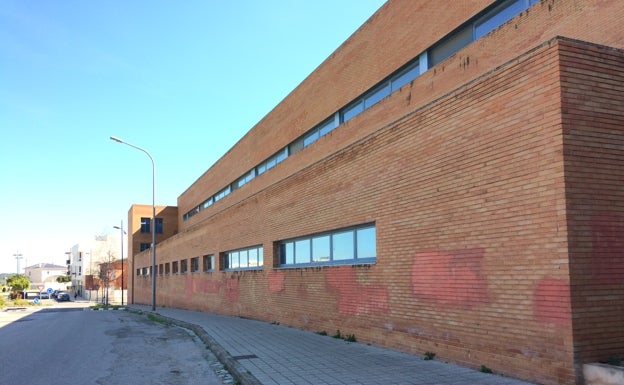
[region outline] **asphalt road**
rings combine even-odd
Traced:
[[[210,365],[219,363],[199,339],[187,330],[150,320],[146,316],[120,310],[92,311],[69,305],[46,307],[35,312],[31,309],[0,312],[0,385],[98,384],[102,385],[125,384],[187,384],[220,385],[221,381]]]

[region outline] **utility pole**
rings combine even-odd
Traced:
[[[22,259],[22,254],[18,252],[17,250],[15,254],[12,255],[16,258],[17,262],[17,274],[20,274],[20,259]]]

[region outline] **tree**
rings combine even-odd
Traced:
[[[58,276],[56,279],[56,280],[58,283],[62,283],[71,282],[71,277],[67,276]]]
[[[29,278],[24,275],[18,274],[16,274],[9,277],[8,277],[6,281],[8,286],[12,287],[12,290],[14,293],[21,292],[30,287],[30,282]]]

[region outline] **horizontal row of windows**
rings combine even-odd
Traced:
[[[485,35],[535,4],[539,0],[505,0],[472,19],[443,39],[345,106],[270,157],[254,167],[200,204],[183,214],[183,221],[187,220],[244,185],[300,150],[310,145],[323,136],[327,134],[343,123],[348,121],[415,79],[424,72],[474,41]]]
[[[276,242],[279,255],[279,267],[295,267],[316,266],[338,264],[371,264],[376,262],[376,229],[374,224],[368,224]],[[228,251],[221,253],[221,270],[258,270],[263,268],[264,264],[263,249],[261,245]],[[189,259],[183,259],[178,261],[168,262],[157,266],[157,275],[184,274],[189,273]],[[190,272],[194,273],[214,271],[214,255],[208,254],[201,257],[190,257]],[[150,267],[137,268],[137,276],[150,275]]]
[[[164,263],[157,266],[157,275],[185,274],[189,272],[188,259],[181,259],[183,260]],[[194,257],[190,258],[190,272],[194,273],[205,272],[212,272],[214,268],[214,255],[205,255],[201,257],[201,263],[200,261],[200,257]],[[147,276],[150,275],[151,267],[145,267],[137,269],[136,274],[139,276],[143,275]]]
[[[294,266],[343,263],[347,261],[354,263],[374,263],[376,259],[376,237],[374,224],[347,229],[279,242],[280,267]]]

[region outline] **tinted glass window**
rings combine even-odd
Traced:
[[[355,257],[354,250],[354,237],[353,239],[354,231],[346,231],[333,234],[332,241],[333,261],[339,260],[352,259]]]
[[[309,238],[304,240],[300,240],[295,242],[295,263],[309,263],[311,259],[310,256],[310,242]]]
[[[316,237],[312,239],[312,262],[328,262],[330,259],[330,235],[325,235],[327,236]]]

